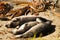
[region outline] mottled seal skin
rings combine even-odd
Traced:
[[[12,31],[14,35],[15,34],[22,34],[28,30],[32,27],[38,24],[40,22],[34,21],[30,22],[29,22],[22,24],[24,25],[21,25],[19,29],[15,30]]]
[[[22,38],[26,38],[34,36],[35,33],[38,34],[42,33],[41,32],[50,28],[49,26],[51,25],[51,21],[48,21],[44,23],[40,23],[36,25],[24,33],[20,35],[17,35],[14,37],[18,38],[18,37]]]
[[[10,22],[5,25],[5,26],[10,28],[13,27],[11,28],[18,26],[19,25],[20,26],[25,23],[28,22],[37,20],[35,19],[37,18],[41,19],[43,17],[38,16],[34,16],[32,15],[30,16],[21,16],[13,18]]]

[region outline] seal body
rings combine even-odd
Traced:
[[[34,26],[24,33],[20,35],[16,35],[15,37],[21,37],[26,38],[31,37],[35,34],[40,34],[41,32],[46,30],[50,28],[49,25],[50,27],[51,23],[52,22],[48,21],[44,23],[40,23]]]
[[[6,24],[6,27],[12,28],[11,27],[13,28],[19,25],[20,26],[25,23],[28,22],[32,21],[36,21],[36,18],[40,18],[38,19],[42,18],[40,16],[36,16],[30,15],[32,16],[21,16],[13,18],[11,21]]]

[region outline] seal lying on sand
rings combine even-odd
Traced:
[[[48,21],[44,23],[40,23],[34,26],[24,33],[20,35],[17,35],[15,36],[16,38],[21,37],[19,38],[23,37],[21,38],[26,38],[34,36],[34,34],[38,34],[42,33],[43,30],[44,32],[50,28],[51,26],[51,21]]]
[[[13,18],[10,22],[6,24],[6,27],[13,28],[19,25],[20,26],[25,23],[28,22],[32,21],[36,21],[36,18],[43,19],[43,18],[39,16],[35,16],[31,15],[32,16],[21,16]]]

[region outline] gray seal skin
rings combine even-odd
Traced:
[[[38,24],[40,22],[34,21],[30,22],[28,22],[23,24],[23,25],[20,26],[20,29],[19,27],[16,31],[16,29],[11,32],[14,34],[22,34],[28,30],[32,27]]]
[[[39,33],[40,35],[41,32],[50,28],[49,26],[51,25],[51,21],[48,21],[44,23],[40,23],[34,26],[30,29],[24,33],[20,35],[17,35],[14,37],[19,38],[20,37],[21,38],[25,38],[32,37],[35,33],[38,34]]]
[[[13,28],[19,25],[20,26],[25,23],[28,22],[32,21],[36,21],[36,17],[37,18],[41,19],[43,17],[38,16],[35,16],[31,15],[32,16],[21,16],[13,18],[12,20],[8,22],[5,26],[9,28]]]

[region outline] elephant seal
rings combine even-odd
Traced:
[[[42,17],[38,16],[34,16],[33,15],[29,16],[21,16],[13,18],[10,22],[8,22],[5,26],[9,28],[14,28],[19,25],[20,26],[25,23],[28,22],[32,21],[36,21],[36,18],[39,18],[41,21],[43,19],[45,21]]]
[[[24,23],[24,24],[20,26],[17,30],[15,29],[11,32],[14,34],[22,34],[28,30],[32,27],[38,24],[40,22],[35,21],[31,21],[31,22]]]
[[[50,28],[51,22],[52,21],[48,21],[44,23],[40,23],[34,26],[24,33],[20,35],[17,35],[14,37],[19,38],[19,37],[22,38],[26,38],[34,36],[35,32],[36,34],[40,34],[43,30],[44,32]]]

